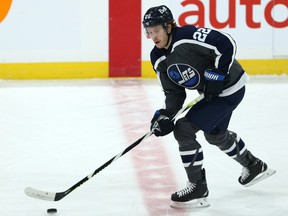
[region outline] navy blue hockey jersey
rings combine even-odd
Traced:
[[[168,49],[160,49],[155,46],[150,53],[151,62],[164,91],[166,97],[165,102],[165,108],[174,113],[178,111],[182,106],[186,97],[186,89],[194,89],[200,92],[203,91],[204,83],[204,72],[207,68],[211,68],[218,73],[225,76],[224,83],[224,90],[219,96],[221,97],[230,95],[243,87],[247,81],[247,76],[240,64],[239,64],[235,58],[236,50],[236,44],[231,36],[222,32],[213,29],[205,28],[198,28],[191,25],[189,26],[178,27],[172,29],[172,42]]]

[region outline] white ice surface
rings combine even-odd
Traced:
[[[149,138],[64,198],[57,202],[49,202],[30,198],[24,194],[24,189],[29,186],[39,189],[53,192],[66,190],[138,139],[148,131],[150,119],[156,109],[161,108],[163,101],[162,92],[156,80],[129,79],[111,80],[27,81],[0,81],[0,216],[46,216],[46,208],[58,208],[58,216],[115,216],[177,215],[210,216],[288,216],[288,145],[287,141],[288,123],[288,80],[287,76],[277,77],[252,77],[247,86],[246,96],[234,114],[229,128],[238,133],[246,143],[249,150],[278,171],[274,176],[258,184],[248,188],[242,187],[237,180],[242,168],[215,147],[207,144],[200,132],[198,136],[204,151],[204,163],[207,173],[207,179],[210,192],[209,201],[211,205],[209,208],[186,211],[171,209],[169,203],[171,193],[185,186],[186,178],[173,135],[169,135],[163,138]],[[188,100],[197,97],[196,93],[190,93]]]

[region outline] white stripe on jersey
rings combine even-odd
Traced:
[[[223,90],[223,91],[219,96],[219,97],[223,97],[231,95],[239,90],[243,87],[244,87],[247,82],[248,82],[249,76],[244,71],[244,73],[238,81],[237,83],[232,86],[228,88]]]
[[[157,69],[158,65],[164,60],[166,59],[166,56],[164,55],[162,56],[156,60],[155,64],[154,65],[154,70],[158,72]]]
[[[217,47],[213,46],[209,44],[198,41],[191,39],[184,39],[180,40],[174,43],[172,48],[171,53],[173,52],[175,48],[179,45],[184,44],[186,43],[199,45],[206,48],[214,50],[214,52],[215,52],[217,56],[215,60],[215,67],[218,68],[218,66],[219,60],[222,55],[218,50]]]
[[[196,44],[203,47],[213,50],[216,54],[217,56],[215,60],[215,68],[218,68],[220,58],[222,57],[222,53],[220,53],[216,46],[214,46],[210,44],[203,42],[198,41],[193,39],[183,39],[174,43],[172,48],[171,53],[172,53],[177,46],[181,44],[188,43],[192,44]],[[231,58],[230,63],[229,65],[227,74],[229,74],[229,71],[232,65],[235,58],[236,54],[237,47],[235,42],[231,36],[229,34],[221,32],[222,31],[216,31],[218,32],[224,35],[228,38],[231,43],[233,47],[233,54]],[[217,30],[213,30],[215,31]]]
[[[228,38],[231,43],[233,47],[233,54],[231,59],[231,63],[229,65],[228,73],[229,75],[229,71],[232,65],[234,60],[236,57],[237,46],[235,41],[234,40],[228,33],[223,33],[225,32],[217,31],[220,33],[224,35]]]

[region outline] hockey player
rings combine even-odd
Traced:
[[[222,151],[243,166],[242,173],[238,180],[241,185],[249,186],[275,173],[275,170],[268,168],[266,164],[247,150],[245,143],[235,132],[228,130],[228,126],[233,111],[241,101],[245,93],[245,85],[247,81],[247,75],[235,57],[236,51],[236,44],[231,36],[219,31],[207,28],[199,28],[192,25],[180,27],[177,26],[170,10],[166,5],[149,8],[144,16],[142,24],[146,32],[147,38],[151,38],[155,45],[150,54],[151,62],[164,91],[165,97],[165,107],[156,111],[151,121],[151,131],[157,136],[164,136],[173,131],[179,146],[180,155],[188,177],[187,187],[171,195],[171,207],[186,208],[204,206],[209,206],[207,199],[209,191],[208,191],[203,163],[203,152],[201,146],[196,139],[196,133],[202,130],[207,142],[218,147]],[[171,120],[173,116],[182,106],[186,97],[186,90],[196,90],[204,95],[204,99],[191,108],[183,118],[178,119],[175,123]]]

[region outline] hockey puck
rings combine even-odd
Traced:
[[[52,214],[57,213],[57,209],[55,208],[49,208],[48,210],[47,208],[47,213],[50,214]]]

